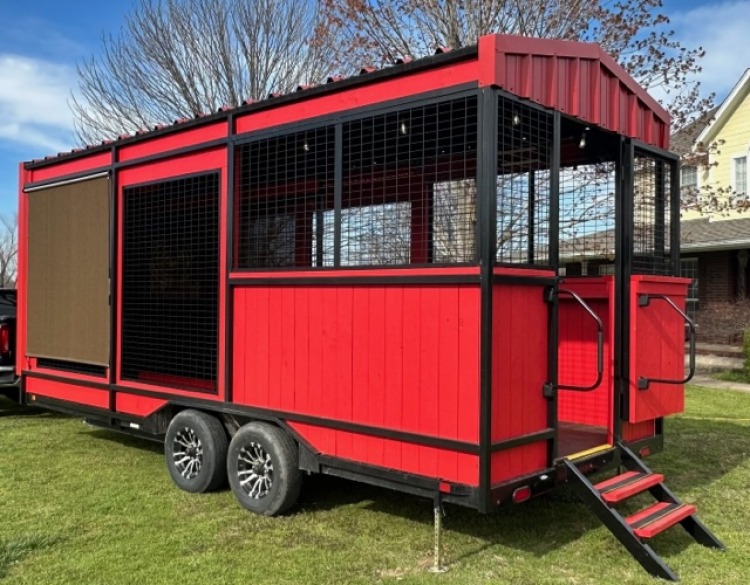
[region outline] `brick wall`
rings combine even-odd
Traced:
[[[732,251],[721,251],[698,254],[699,296],[701,309],[706,308],[715,303],[723,303],[735,301],[736,295],[736,253]]]

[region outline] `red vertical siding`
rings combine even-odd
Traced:
[[[614,317],[613,313],[614,299],[614,279],[609,276],[589,278],[570,278],[560,287],[577,293],[601,319],[604,327],[604,367],[602,381],[595,390],[584,392],[561,389],[558,395],[558,417],[560,421],[608,428],[611,432],[613,418],[614,368]],[[597,329],[594,321],[576,301],[561,294],[559,308],[559,383],[563,385],[589,386],[597,379]]]
[[[543,386],[548,378],[548,305],[544,302],[543,287],[536,284],[496,284],[493,288],[493,343],[491,440],[495,442],[544,430],[548,427],[547,401],[543,396]],[[547,465],[547,443],[544,440],[492,454],[491,471],[491,482],[496,483],[544,469]],[[496,273],[513,275],[514,269],[498,269]]]
[[[648,306],[640,307],[637,299],[640,293],[666,294],[684,311],[689,279],[664,277],[633,276],[631,287],[631,349],[629,422],[636,423],[684,411],[684,385],[653,383],[645,390],[638,389],[637,384],[639,377],[670,379],[678,380],[684,378],[684,322],[681,316],[662,300],[653,299]]]
[[[478,444],[479,390],[479,286],[458,284],[410,285],[251,286],[234,288],[233,353],[233,401],[239,404],[373,427]],[[477,485],[478,480],[476,456],[408,443],[312,425],[295,423],[294,428],[321,453],[369,464]]]

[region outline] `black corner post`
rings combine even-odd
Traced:
[[[680,214],[681,202],[680,173],[680,160],[676,158],[670,163],[670,197],[669,201],[670,207],[670,251],[671,269],[670,274],[676,276],[680,276],[680,246],[681,242],[680,231]]]
[[[561,112],[555,111],[552,115],[552,140],[550,158],[549,207],[549,228],[548,245],[549,263],[555,274],[553,288],[548,297],[548,369],[544,391],[548,399],[547,414],[549,428],[555,429],[553,437],[548,443],[548,464],[552,466],[558,455],[557,435],[558,431],[558,406],[557,389],[559,382],[559,358],[558,354],[559,332],[559,316],[558,293],[560,277],[559,241],[560,227],[560,199],[559,195],[561,163]]]
[[[478,237],[478,256],[481,274],[481,325],[480,386],[479,488],[480,495],[478,510],[484,513],[489,512],[492,507],[491,494],[491,466],[492,376],[492,280],[496,243],[497,153],[498,115],[497,92],[490,88],[483,88],[479,94],[479,131],[478,140],[479,156],[477,173]]]
[[[110,317],[109,364],[109,389],[108,406],[110,413],[110,426],[115,426],[115,421],[112,415],[116,412],[116,395],[113,387],[116,382],[117,356],[117,336],[119,335],[117,317],[118,290],[117,271],[118,252],[117,248],[118,238],[118,223],[117,219],[118,213],[118,178],[115,166],[118,156],[118,150],[116,146],[111,146],[111,166],[109,170],[109,295]]]
[[[230,114],[228,118],[228,125],[230,138],[227,144],[227,173],[226,182],[227,186],[226,199],[226,228],[225,241],[226,253],[225,270],[226,274],[224,282],[225,286],[224,301],[225,310],[224,321],[225,325],[224,344],[224,402],[229,403],[232,399],[232,372],[233,312],[233,289],[229,277],[234,267],[235,262],[234,253],[235,214],[237,175],[238,166],[236,161],[235,126],[235,114]]]
[[[614,387],[614,436],[616,441],[622,439],[622,421],[628,417],[629,399],[630,335],[630,286],[633,250],[634,163],[635,155],[634,145],[630,139],[622,139],[616,172],[615,217],[615,310],[614,338],[615,342]]]
[[[341,234],[342,201],[343,191],[343,127],[342,123],[336,123],[334,133],[334,266],[338,268],[341,264]],[[322,242],[323,214],[321,212],[317,221],[321,233],[318,237],[319,246],[320,246],[319,258],[322,259]]]

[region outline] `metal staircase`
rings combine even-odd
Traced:
[[[681,502],[664,484],[664,475],[654,473],[631,451],[621,443],[617,444],[621,457],[621,467],[626,471],[594,485],[579,469],[575,461],[565,460],[569,482],[579,496],[648,572],[654,576],[678,582],[678,577],[646,541],[678,523],[699,543],[705,546],[724,550],[723,544],[696,518],[696,506]],[[645,509],[630,516],[623,516],[616,507],[621,502],[647,491],[658,501]]]

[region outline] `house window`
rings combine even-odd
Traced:
[[[734,188],[736,193],[740,195],[745,195],[747,192],[747,156],[734,158]]]
[[[681,185],[683,193],[692,193],[698,190],[698,174],[696,166],[688,165],[683,165],[681,168]]]
[[[691,279],[686,300],[686,311],[689,317],[694,320],[700,307],[699,305],[698,288],[699,283],[698,276],[698,258],[694,257],[692,258],[682,258],[680,261],[680,276]]]

